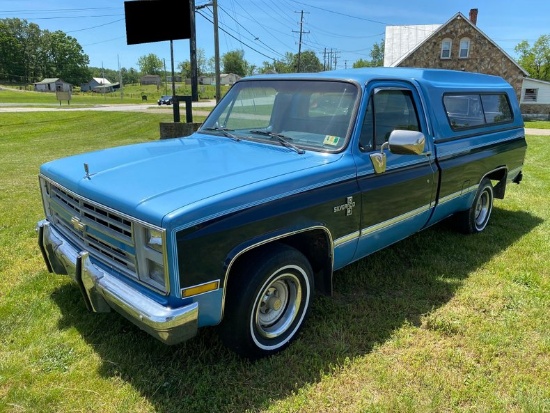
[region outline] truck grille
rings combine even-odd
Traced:
[[[135,243],[133,232],[133,224],[130,219],[116,211],[90,201],[44,179],[42,183],[46,210],[52,223],[75,244],[84,250],[89,251],[91,255],[102,263],[131,277],[137,278]]]

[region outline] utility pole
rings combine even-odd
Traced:
[[[195,0],[189,0],[190,14],[190,25],[191,29],[190,48],[191,72],[191,89],[192,101],[198,102],[198,88],[197,61],[196,54],[197,56],[196,43],[196,34],[195,11]]]
[[[213,15],[214,29],[215,63],[215,75],[216,79],[215,94],[216,102],[220,102],[219,101],[221,97],[220,84],[221,81],[220,70],[219,41],[218,34],[218,11],[217,0],[213,0],[212,5],[213,3]]]
[[[123,93],[124,95],[123,88],[123,82],[121,70],[120,65],[119,55],[117,53],[117,58],[119,77],[120,93],[120,97],[122,101],[123,99]]]
[[[303,10],[299,13],[301,13],[300,25],[300,29],[299,34],[300,34],[299,39],[298,59],[297,66],[297,72],[300,72],[301,58],[301,57],[302,35],[305,33],[309,33],[309,31],[304,33],[303,28],[303,18],[304,12]],[[292,31],[295,32],[297,31]]]
[[[215,57],[214,55],[215,63],[215,94],[216,102],[219,102],[221,95],[220,84],[221,80],[220,69],[219,43],[218,26],[218,11],[217,0],[211,0],[213,2],[202,5],[196,7],[196,11],[197,10],[207,7],[212,6],[213,19],[214,31],[214,43]]]

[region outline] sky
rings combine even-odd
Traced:
[[[517,57],[514,47],[525,39],[532,46],[541,35],[550,35],[550,0],[530,0],[523,2],[505,2],[501,0],[455,1],[433,0],[396,0],[384,2],[367,0],[218,0],[219,42],[220,56],[229,51],[242,50],[246,61],[259,67],[265,62],[283,59],[287,52],[298,53],[301,39],[301,51],[313,51],[323,64],[330,55],[333,68],[351,67],[358,59],[371,60],[370,53],[374,44],[382,44],[386,26],[444,24],[459,12],[468,18],[470,9],[478,8],[477,27],[513,58]],[[0,19],[18,18],[38,25],[41,30],[55,31],[60,30],[77,40],[90,61],[90,66],[117,70],[122,68],[139,70],[138,59],[143,56],[154,54],[164,61],[167,70],[171,70],[171,55],[176,69],[179,63],[190,59],[190,40],[184,39],[146,43],[127,45],[124,0],[0,0]],[[209,59],[215,55],[212,5],[208,0],[196,0],[196,46]],[[178,13],[177,8],[188,7],[188,1],[167,1],[172,10],[167,9],[165,13]],[[144,30],[154,31],[156,26],[163,23],[143,16]]]

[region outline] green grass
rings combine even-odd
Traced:
[[[317,298],[299,339],[281,354],[252,364],[240,359],[222,347],[212,329],[205,329],[187,343],[171,347],[162,345],[114,313],[88,314],[76,286],[63,276],[48,274],[39,253],[34,226],[43,216],[37,180],[38,167],[43,162],[63,156],[111,146],[159,139],[159,122],[171,121],[171,114],[102,112],[51,112],[0,115],[0,412],[455,412],[550,412],[550,220],[550,148],[548,136],[528,136],[529,149],[522,184],[509,186],[506,199],[496,201],[492,219],[485,232],[471,237],[456,233],[449,223],[442,223],[335,273],[335,296]]]
[[[525,121],[525,126],[526,128],[545,129],[550,129],[550,121],[534,120],[529,120]]]

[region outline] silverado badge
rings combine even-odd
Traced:
[[[345,210],[346,212],[346,216],[348,216],[352,215],[352,208],[355,207],[355,203],[352,196],[348,197],[347,196],[346,203],[338,206],[334,206],[333,212],[336,213]]]

